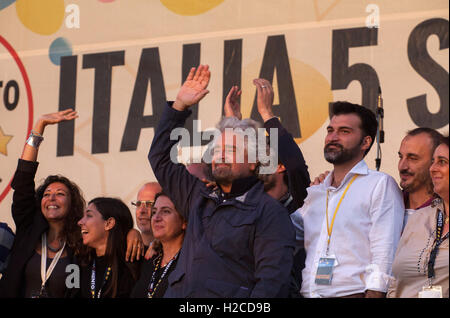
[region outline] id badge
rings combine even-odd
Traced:
[[[333,255],[328,257],[323,257],[319,259],[318,267],[315,279],[315,283],[318,285],[331,285],[333,269],[336,264],[337,264],[336,259]]]
[[[424,286],[423,289],[418,295],[419,298],[443,298],[442,293],[442,287],[440,286]]]

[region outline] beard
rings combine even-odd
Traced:
[[[427,187],[428,191],[432,193],[433,185],[428,171],[427,170],[423,171],[419,171],[415,173],[412,172],[407,170],[401,170],[399,175],[408,175],[414,178],[406,183],[406,182],[401,180],[400,182],[400,186],[404,191],[409,192],[413,192],[422,187],[425,185]]]
[[[330,143],[325,146],[324,150],[324,154],[325,158],[329,163],[336,164],[342,164],[352,160],[359,155],[360,151],[360,146],[363,140],[361,140],[360,144],[352,148],[346,149],[341,144],[335,143]],[[330,149],[332,145],[337,149]]]
[[[261,174],[259,177],[259,179],[263,181],[264,185],[264,191],[266,192],[272,189],[276,186],[276,179],[274,175],[272,174]]]
[[[224,165],[220,164],[222,165],[218,167],[214,167],[212,170],[212,174],[215,182],[216,180],[217,184],[231,184],[233,180],[233,175],[232,173],[231,166],[228,165]]]

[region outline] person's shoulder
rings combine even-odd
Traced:
[[[422,235],[424,231],[431,233],[435,229],[436,223],[436,212],[437,206],[428,206],[420,209],[417,209],[414,213],[409,216],[402,235],[402,239],[405,240],[410,236],[413,235],[413,236]]]
[[[367,175],[359,176],[363,179],[365,179],[373,184],[379,185],[383,185],[391,187],[398,189],[398,192],[401,196],[401,191],[394,177],[384,172],[369,169]]]
[[[274,208],[284,207],[283,206],[279,201],[275,199],[265,192],[261,193],[258,201],[258,205],[263,206],[268,206]]]
[[[411,222],[409,221],[413,220],[413,222],[421,222],[421,220],[429,219],[430,218],[434,218],[436,210],[437,210],[437,206],[433,205],[429,205],[429,206],[424,207],[416,210],[409,218],[408,222]]]
[[[287,218],[285,219],[289,219],[289,213],[288,209],[284,206],[277,200],[272,197],[265,192],[261,197],[258,203],[258,217],[260,218],[269,220],[274,216],[282,216]]]
[[[372,178],[374,179],[385,180],[394,181],[395,183],[395,179],[392,176],[387,173],[386,172],[369,169],[368,168],[368,172],[366,175],[362,175],[362,177]]]
[[[2,234],[3,236],[5,232],[9,234],[14,236],[14,232],[12,230],[8,225],[7,223],[1,222],[0,223],[0,232],[3,232],[0,234],[0,238]]]

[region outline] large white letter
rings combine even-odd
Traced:
[[[379,28],[380,24],[380,11],[378,5],[374,4],[369,4],[368,6],[367,4],[366,11],[367,13],[371,13],[367,16],[366,21],[366,27],[371,28]]]
[[[181,139],[179,143],[181,150],[184,148],[189,150],[190,146],[190,135],[189,131],[185,128],[181,127],[179,127],[172,130],[170,136],[170,140],[179,140],[179,136]],[[171,161],[176,164],[179,163],[178,156],[179,158],[178,147],[178,143],[171,148],[170,155]],[[182,151],[181,156],[183,157],[184,152]],[[180,160],[185,162],[187,161],[185,160]]]
[[[68,266],[67,264],[65,271],[66,273],[70,273],[66,278],[65,282],[68,289],[76,288],[80,288],[80,270],[78,265],[74,264],[69,264]]]
[[[70,14],[66,17],[65,22],[67,28],[80,28],[80,10],[78,5],[74,4],[70,4],[66,6],[65,12]]]
[[[278,128],[270,128],[270,132],[269,136],[270,140],[270,148],[268,150],[266,139],[265,133],[265,129],[259,127],[258,132],[258,159],[261,164],[259,170],[259,174],[272,174],[276,172],[278,164]],[[269,150],[269,155],[266,151]]]

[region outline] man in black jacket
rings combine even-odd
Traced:
[[[173,163],[170,157],[171,149],[177,142],[169,138],[173,129],[183,127],[185,121],[190,114],[188,107],[197,103],[208,93],[206,89],[210,76],[208,66],[200,66],[197,70],[192,68],[173,105],[165,108],[150,150],[149,159],[154,172],[159,182],[168,193],[178,209],[188,222],[185,238],[177,266],[169,278],[169,286],[165,297],[288,297],[295,239],[295,233],[287,211],[281,204],[265,193],[263,184],[256,176],[258,163],[229,161],[228,156],[235,157],[242,153],[248,159],[248,144],[234,143],[230,144],[226,133],[222,132],[213,150],[212,171],[218,186],[216,190],[207,188],[204,183],[190,174],[183,165]],[[230,140],[239,142],[244,138],[233,130]]]

